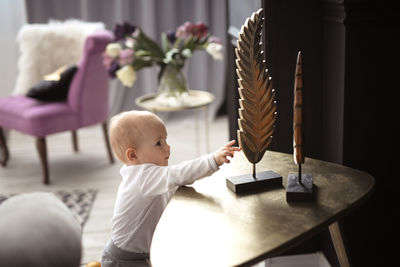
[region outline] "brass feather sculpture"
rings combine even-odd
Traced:
[[[238,137],[239,143],[246,157],[253,165],[253,177],[256,178],[256,171],[255,166],[262,158],[267,148],[271,142],[275,127],[276,115],[276,105],[274,88],[272,90],[272,79],[269,75],[263,55],[261,40],[262,27],[264,20],[263,16],[264,12],[263,9],[259,9],[248,18],[242,27],[240,32],[235,51],[237,57],[236,62],[239,88],[238,89],[240,97],[239,102],[239,114],[238,125],[239,123]]]
[[[228,188],[238,194],[255,190],[263,190],[269,187],[282,186],[282,176],[272,170],[269,170],[256,173],[256,165],[263,157],[272,140],[272,135],[275,129],[276,111],[275,91],[272,87],[272,79],[268,73],[263,55],[261,40],[262,34],[263,19],[264,12],[262,8],[251,15],[245,22],[240,31],[235,51],[238,81],[239,86],[238,91],[240,96],[239,103],[239,117],[238,121],[239,129],[237,133],[240,146],[244,154],[253,167],[253,173],[240,175],[232,177],[227,177],[226,182]]]

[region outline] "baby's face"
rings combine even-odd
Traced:
[[[152,163],[161,166],[168,166],[168,161],[170,154],[170,147],[166,141],[167,135],[166,129],[163,123],[159,121],[155,121],[151,120],[142,130],[143,134],[140,144],[138,144],[136,153],[137,157],[141,164],[146,163]]]

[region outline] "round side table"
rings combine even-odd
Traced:
[[[159,112],[174,112],[186,110],[193,109],[195,114],[196,142],[197,155],[199,155],[200,150],[199,137],[199,117],[198,110],[203,108],[204,112],[205,130],[206,146],[206,150],[208,154],[210,152],[209,131],[208,110],[208,106],[215,100],[215,96],[209,92],[205,91],[197,90],[189,90],[188,94],[180,104],[174,105],[170,105],[164,104],[156,98],[158,94],[149,94],[138,97],[135,101],[136,105],[146,110],[150,111],[154,113]]]

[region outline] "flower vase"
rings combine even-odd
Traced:
[[[158,92],[156,100],[160,105],[173,107],[180,106],[184,105],[184,100],[188,95],[188,91],[186,79],[182,71],[182,68],[175,66],[171,65],[167,65],[162,73],[159,81]]]

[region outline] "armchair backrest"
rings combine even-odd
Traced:
[[[20,55],[18,59],[18,74],[13,94],[25,95],[29,89],[43,79],[43,76],[47,75],[64,65],[77,64],[82,55],[84,44],[86,37],[97,30],[106,28],[102,22],[87,22],[74,19],[70,19],[65,21],[51,21],[45,24],[26,24],[18,31],[17,42],[19,49]]]
[[[87,37],[82,56],[78,65],[78,69],[71,83],[68,98],[68,103],[72,108],[80,117],[80,126],[86,126],[104,121],[108,118],[109,106],[108,100],[109,98],[109,80],[107,72],[102,62],[102,53],[104,52],[106,45],[113,40],[113,36],[111,32],[106,30],[99,30]]]

